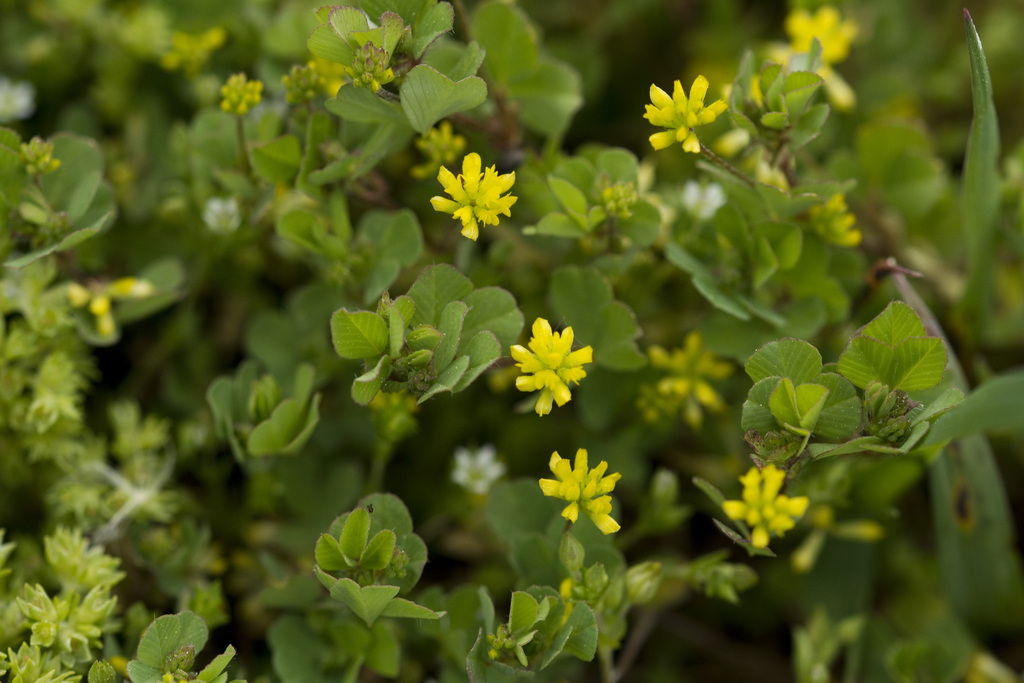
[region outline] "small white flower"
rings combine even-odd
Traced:
[[[683,188],[681,201],[683,206],[694,219],[701,222],[710,220],[725,203],[726,199],[723,188],[718,183],[709,183],[703,186],[695,181],[691,180],[686,182]]]
[[[35,88],[31,82],[15,82],[0,74],[0,123],[7,123],[18,120],[28,119],[35,111]]]
[[[453,481],[472,493],[478,495],[485,495],[494,483],[506,473],[506,465],[496,459],[496,448],[492,445],[486,444],[473,451],[462,447],[456,448],[454,453],[455,463],[451,477]]]
[[[212,231],[222,234],[227,234],[236,230],[241,222],[240,208],[237,200],[233,197],[226,198],[212,197],[207,202],[202,214],[203,220]]]

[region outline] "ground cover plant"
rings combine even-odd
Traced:
[[[1019,681],[1024,670],[1024,581],[1017,531],[1024,499],[1024,371],[1024,124],[1019,72],[1024,15],[1003,3],[892,2],[589,0],[356,0],[332,6],[313,0],[0,0],[0,681],[7,683],[441,681]]]

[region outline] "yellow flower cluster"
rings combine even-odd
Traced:
[[[803,496],[791,498],[779,493],[787,473],[771,464],[760,470],[755,466],[739,479],[743,485],[742,500],[728,500],[723,502],[723,510],[730,519],[741,520],[752,529],[751,542],[754,547],[763,548],[767,546],[771,535],[782,537],[786,531],[793,528],[796,520],[801,519],[809,504],[809,499]]]
[[[245,73],[238,73],[231,76],[221,89],[222,98],[221,109],[225,112],[239,116],[243,116],[251,109],[260,103],[263,86],[262,82],[258,80],[249,81]]]
[[[416,140],[415,145],[427,158],[423,163],[415,166],[410,171],[411,176],[418,179],[425,179],[436,173],[441,166],[453,163],[466,147],[466,141],[464,137],[454,133],[451,124],[446,119]]]
[[[293,65],[289,73],[282,76],[282,83],[286,90],[286,101],[290,104],[302,104],[311,100],[326,89],[326,83],[317,70],[315,62],[311,61],[304,65]]]
[[[392,69],[388,67],[390,56],[387,50],[367,42],[357,50],[352,65],[344,67],[346,72],[356,87],[365,87],[370,89],[373,93],[377,93],[381,87],[393,81],[395,77]]]
[[[725,404],[708,381],[726,378],[732,373],[732,365],[718,358],[704,347],[702,337],[699,332],[693,331],[685,338],[683,347],[674,349],[670,352],[659,346],[653,346],[647,351],[652,367],[666,371],[666,375],[655,384],[652,391],[642,394],[640,409],[648,421],[655,421],[661,414],[682,412],[684,418],[691,428],[699,429],[702,422],[702,406],[713,412],[722,410]]]
[[[843,20],[837,8],[830,5],[821,6],[813,15],[806,10],[800,9],[792,11],[785,20],[785,29],[791,40],[790,48],[795,52],[808,52],[815,37],[822,46],[822,60],[827,64],[833,64],[843,61],[848,57],[851,44],[858,34],[858,28],[855,22],[848,20]]]
[[[620,530],[620,526],[611,516],[611,499],[608,494],[613,490],[616,482],[621,478],[621,474],[615,473],[604,476],[608,466],[607,461],[601,461],[598,466],[592,469],[588,468],[588,452],[584,449],[577,449],[574,465],[570,466],[568,459],[561,458],[556,450],[552,455],[549,462],[549,467],[557,479],[540,479],[539,484],[544,496],[559,498],[569,503],[560,514],[567,520],[575,524],[581,509],[605,535]]]
[[[831,66],[848,58],[851,45],[858,33],[858,26],[853,20],[843,20],[837,8],[830,5],[824,5],[813,14],[801,9],[792,11],[786,18],[785,29],[790,38],[789,47],[777,51],[773,58],[781,62],[786,62],[793,53],[807,53],[811,48],[812,42],[816,37],[822,48],[822,65],[817,73],[824,78],[824,87],[830,101],[837,109],[846,111],[854,106],[856,99],[855,93],[845,81]]]
[[[226,31],[220,27],[214,27],[200,34],[190,34],[178,31],[173,33],[171,40],[171,50],[162,57],[160,63],[163,68],[169,71],[181,69],[188,77],[193,78],[199,75],[208,61],[212,53],[223,45],[226,39]]]
[[[493,165],[481,173],[481,157],[474,152],[464,156],[461,174],[457,177],[445,167],[440,168],[437,178],[444,190],[451,198],[433,196],[430,201],[435,210],[451,214],[462,222],[462,234],[475,242],[479,235],[479,223],[486,225],[498,225],[500,215],[510,216],[510,208],[518,199],[508,193],[515,181],[515,172],[499,175]]]
[[[854,215],[848,211],[844,195],[840,193],[832,196],[827,202],[809,209],[808,214],[811,224],[816,232],[825,240],[843,247],[854,247],[860,244],[862,237],[861,231],[855,228],[856,219]]]
[[[20,157],[27,173],[32,176],[39,176],[48,174],[57,170],[61,164],[60,160],[53,157],[54,147],[52,142],[45,141],[38,136],[34,136],[29,142],[20,144]]]
[[[650,136],[649,140],[655,150],[659,150],[669,147],[675,142],[681,142],[684,150],[693,153],[700,153],[700,143],[692,128],[713,122],[722,113],[727,109],[726,103],[720,99],[706,106],[704,102],[709,85],[707,79],[701,75],[696,78],[691,87],[689,98],[685,93],[679,80],[675,80],[672,97],[653,83],[650,89],[651,104],[647,105],[644,117],[653,125],[669,129]]]
[[[528,348],[518,345],[511,346],[511,354],[523,374],[516,379],[516,387],[523,392],[541,391],[534,409],[541,416],[550,413],[553,401],[560,407],[572,399],[568,383],[578,384],[587,374],[581,366],[593,362],[593,351],[590,345],[572,352],[574,337],[572,328],[568,327],[560,333],[553,332],[550,324],[546,319],[537,318],[532,327],[532,336]]]
[[[143,298],[153,294],[154,288],[148,281],[131,277],[118,279],[107,285],[90,289],[74,282],[69,285],[67,291],[68,300],[74,308],[85,308],[93,316],[97,333],[104,338],[114,336],[116,326],[112,310],[112,301],[119,299]]]

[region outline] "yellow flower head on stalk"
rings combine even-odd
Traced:
[[[647,105],[644,117],[653,125],[669,129],[649,136],[653,149],[660,150],[669,147],[675,142],[681,142],[684,150],[693,153],[700,153],[700,143],[692,128],[712,122],[727,109],[726,103],[720,99],[705,107],[704,101],[709,85],[707,79],[701,75],[696,78],[691,87],[689,98],[685,93],[679,80],[675,80],[672,97],[652,83],[650,90],[651,104]]]
[[[549,322],[542,318],[537,318],[532,327],[532,337],[527,348],[517,344],[511,347],[511,354],[523,374],[516,379],[516,387],[523,392],[541,391],[534,409],[540,417],[551,412],[553,401],[560,407],[572,399],[568,383],[578,384],[587,374],[581,366],[593,362],[593,351],[590,345],[572,352],[574,336],[571,326],[560,332],[553,332]]]
[[[751,542],[754,547],[762,548],[767,547],[770,535],[783,536],[786,531],[793,528],[796,521],[802,517],[809,504],[809,499],[803,496],[791,498],[779,493],[786,476],[785,472],[772,465],[768,465],[760,470],[755,466],[739,479],[743,485],[742,500],[728,500],[723,502],[723,510],[730,519],[741,520],[752,529]]]
[[[160,63],[163,68],[169,71],[180,69],[190,78],[194,78],[200,74],[214,51],[224,45],[227,35],[222,27],[214,27],[200,34],[190,34],[178,31],[173,33],[171,39],[171,50],[162,56]]]
[[[844,195],[840,193],[832,196],[826,203],[809,208],[808,215],[811,223],[815,231],[826,241],[845,247],[854,247],[860,244],[862,237],[861,231],[855,228],[856,219],[854,215],[848,211]]]
[[[452,164],[465,148],[466,142],[465,137],[453,133],[451,123],[446,120],[441,122],[439,126],[432,128],[415,141],[415,145],[427,158],[424,163],[412,167],[410,173],[413,178],[424,179],[432,175],[442,166],[446,164]]]
[[[785,20],[785,29],[791,40],[791,49],[796,52],[807,52],[811,49],[812,39],[817,38],[822,48],[822,60],[827,64],[833,64],[843,61],[848,57],[851,44],[858,34],[858,25],[851,20],[843,20],[839,12],[834,6],[826,5],[821,7],[812,15],[806,10],[800,9],[792,11]]]
[[[557,452],[553,452],[548,465],[558,479],[540,479],[539,484],[544,495],[563,499],[569,503],[560,514],[567,520],[575,524],[581,510],[591,519],[602,533],[609,534],[620,530],[620,525],[610,516],[611,508],[611,498],[608,494],[613,490],[616,482],[621,478],[621,474],[615,473],[605,476],[608,465],[606,461],[601,461],[597,467],[589,470],[587,461],[588,455],[586,449],[578,449],[575,458],[574,466],[570,466],[569,460],[561,458]]]
[[[647,351],[652,367],[667,371],[666,375],[655,384],[655,392],[673,411],[681,408],[685,421],[695,430],[700,428],[702,421],[702,406],[713,412],[724,410],[724,402],[707,380],[723,379],[731,374],[733,365],[718,358],[704,347],[701,334],[695,330],[686,337],[683,347],[674,349],[670,352],[659,346],[653,346]]]
[[[510,208],[519,198],[506,193],[513,187],[516,173],[498,174],[494,165],[487,168],[485,172],[481,173],[481,157],[474,152],[464,156],[461,174],[457,177],[444,166],[440,168],[437,179],[451,199],[435,195],[430,201],[435,210],[451,214],[462,222],[462,234],[475,242],[479,235],[479,223],[486,225],[498,225],[500,214],[510,217]]]
[[[225,112],[239,116],[243,116],[252,108],[260,103],[263,86],[262,82],[258,80],[249,81],[243,72],[231,75],[221,90],[222,97],[221,108]]]

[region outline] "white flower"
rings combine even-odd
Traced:
[[[15,82],[0,74],[0,124],[29,118],[35,111],[35,88],[31,82]]]
[[[691,180],[686,182],[683,188],[681,201],[683,206],[694,219],[702,222],[711,219],[719,209],[724,205],[726,200],[723,188],[718,183],[709,183],[703,186],[695,181]]]
[[[222,234],[227,234],[236,230],[241,222],[240,208],[237,200],[233,197],[226,198],[212,197],[207,202],[202,214],[203,220],[212,231]]]
[[[473,451],[462,447],[456,448],[454,453],[455,463],[451,477],[453,481],[472,493],[478,495],[485,495],[494,483],[506,473],[506,465],[496,459],[496,448],[492,445],[486,444]]]

